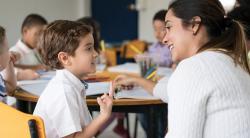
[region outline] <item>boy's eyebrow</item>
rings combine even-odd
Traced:
[[[93,45],[93,43],[91,42],[89,42],[85,44],[86,46]]]

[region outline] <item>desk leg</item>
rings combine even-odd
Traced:
[[[148,114],[149,117],[148,122],[149,126],[148,124],[147,138],[155,138],[156,136],[155,132],[156,132],[154,117],[155,117],[154,114],[154,107],[152,106],[149,107],[149,113],[148,111],[149,116]]]
[[[32,102],[20,100],[17,99],[16,104],[16,108],[20,111],[26,113],[33,114],[34,108],[35,110],[36,103],[34,102]]]
[[[18,100],[17,98],[16,103],[16,108],[20,111],[26,113],[28,113],[28,102],[26,101]]]

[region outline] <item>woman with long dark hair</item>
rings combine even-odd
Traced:
[[[166,26],[166,34],[163,41],[170,49],[173,61],[179,63],[176,69],[170,78],[163,78],[156,84],[148,80],[137,77],[120,76],[116,78],[116,85],[140,85],[150,93],[168,103],[168,132],[166,136],[168,138],[244,138],[250,137],[250,73],[249,64],[247,60],[246,39],[243,26],[239,22],[226,17],[225,12],[221,4],[218,0],[175,0],[170,5],[165,18]]]

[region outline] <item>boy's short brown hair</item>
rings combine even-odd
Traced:
[[[42,59],[44,63],[52,68],[59,69],[63,69],[63,67],[58,59],[58,53],[61,52],[65,52],[71,55],[72,56],[74,56],[75,52],[79,45],[80,41],[80,39],[86,36],[87,34],[92,33],[91,27],[88,26],[78,22],[63,20],[58,20],[49,24],[44,30],[40,38],[38,45]]]
[[[5,30],[1,25],[0,27],[0,53],[2,51],[2,47],[5,37],[6,37]]]

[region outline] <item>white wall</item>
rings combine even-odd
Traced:
[[[90,2],[92,0],[0,0],[0,25],[6,28],[7,32],[7,36],[9,41],[10,46],[14,45],[20,37],[20,28],[24,18],[31,13],[36,13],[40,14],[46,18],[50,22],[57,19],[65,19],[74,20],[81,17],[91,15]],[[139,11],[138,28],[139,26],[139,39],[146,40],[150,42],[156,41],[153,34],[152,21],[153,16],[158,10],[163,9],[167,9],[169,0],[136,0],[143,6],[144,10]]]
[[[151,42],[157,41],[156,40],[153,33],[152,20],[153,17],[156,12],[162,9],[166,9],[168,8],[169,0],[137,0],[137,1],[143,8],[143,9],[139,11],[139,31],[139,39],[145,40]]]
[[[90,0],[0,0],[0,25],[4,27],[7,31],[7,35],[9,42],[10,46],[14,45],[20,36],[20,30],[23,20],[28,14],[33,13],[37,13],[41,15],[47,19],[50,22],[57,19],[63,19],[74,20],[78,18],[83,16],[90,15]]]

